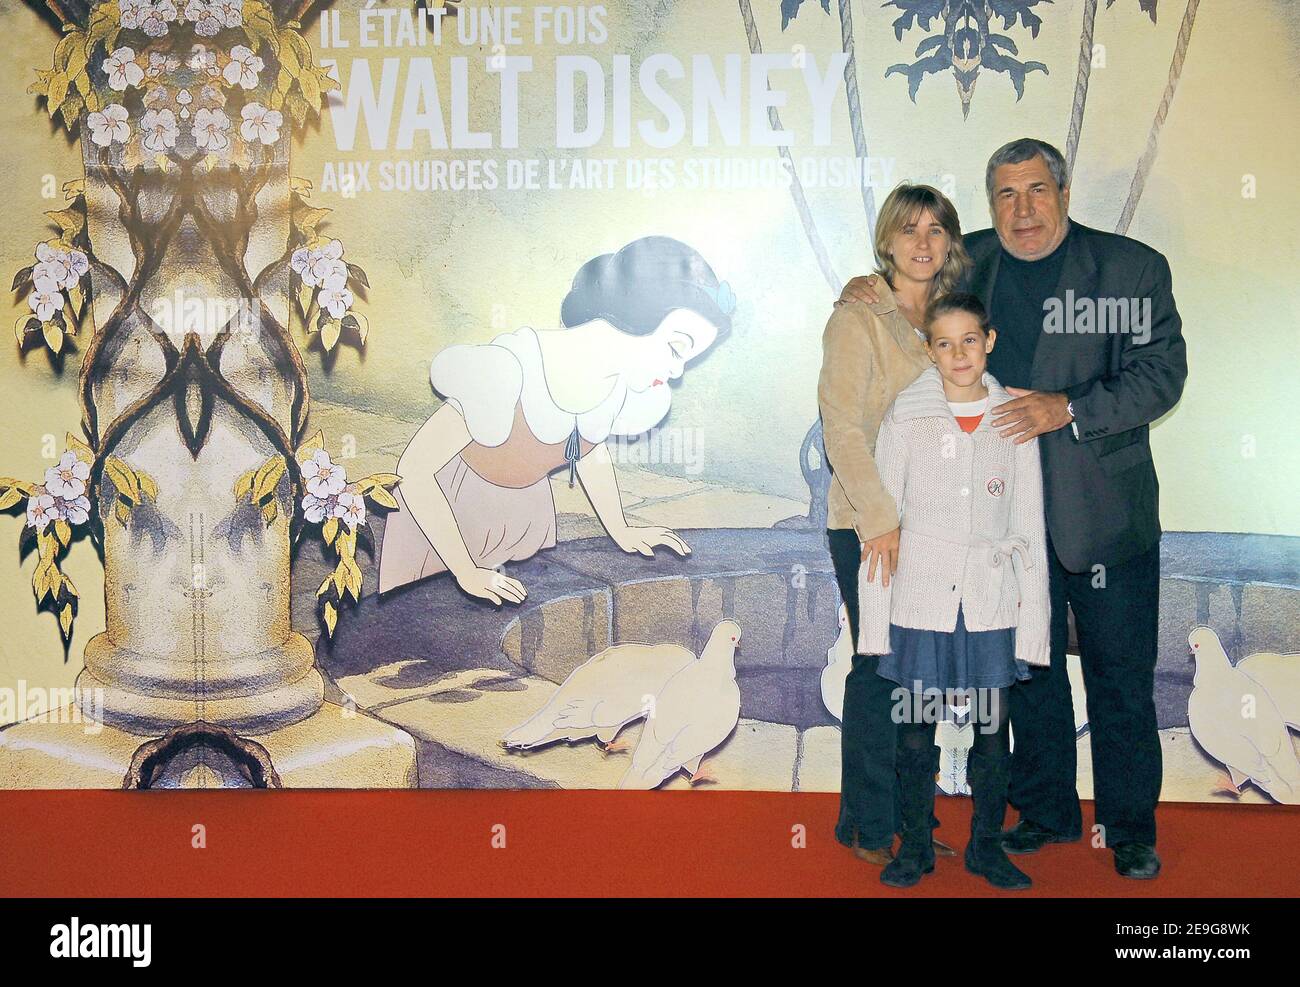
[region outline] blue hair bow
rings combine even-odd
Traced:
[[[722,313],[729,316],[734,310],[736,306],[736,297],[729,283],[724,280],[716,288],[711,290],[711,294]]]

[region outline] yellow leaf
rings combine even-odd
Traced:
[[[103,109],[103,104],[101,99],[92,87],[91,91],[85,94],[85,107],[88,112],[97,112]]]
[[[306,237],[314,237],[317,225],[333,210],[326,208],[320,208],[303,206],[294,210],[292,216],[293,225],[297,227]]]
[[[50,590],[50,572],[52,565],[48,562],[40,562],[33,576],[33,587],[36,601],[39,605]]]
[[[74,452],[79,460],[88,464],[93,464],[95,458],[94,453],[90,446],[72,433],[68,431],[65,438],[65,445],[68,450]]]
[[[369,326],[367,317],[355,310],[350,313],[357,322],[357,331],[360,342],[364,346],[368,336]]]
[[[286,466],[284,459],[278,455],[270,459],[257,470],[253,483],[254,493],[254,500],[260,501],[272,495],[278,482],[284,474]]]
[[[40,559],[47,563],[52,563],[57,552],[57,541],[53,533],[48,529],[38,532],[38,550]]]
[[[315,451],[323,448],[323,434],[319,429],[316,433],[307,439],[296,449],[295,454],[296,458],[301,462],[308,460]]]
[[[54,526],[56,535],[60,543],[66,547],[70,543],[71,537],[71,528],[69,524],[65,519],[60,518],[55,520]]]
[[[363,575],[359,566],[352,560],[346,561],[347,588],[359,603],[363,580]]]
[[[72,605],[69,603],[63,606],[59,616],[60,627],[65,638],[70,637],[73,618],[73,612]]]
[[[69,597],[78,597],[78,594],[74,584],[66,574],[61,574],[64,589]]]
[[[169,167],[169,160],[166,154],[160,153],[155,156],[155,162],[161,172],[166,173]]]
[[[249,470],[240,476],[237,480],[234,486],[234,494],[237,500],[243,499],[251,493],[253,481],[256,474],[256,470]]]
[[[80,232],[84,225],[84,217],[79,210],[71,207],[60,210],[45,211],[45,215],[58,225],[62,236],[71,236]]]
[[[327,601],[324,605],[324,615],[329,635],[332,636],[337,622],[337,612],[333,604]]]
[[[128,500],[133,504],[138,503],[140,499],[140,491],[135,473],[129,465],[119,458],[111,456],[105,460],[105,470],[120,496]]]
[[[21,494],[15,487],[6,487],[0,495],[0,511],[6,511],[19,503],[22,498]]]
[[[218,161],[218,156],[214,153],[208,153],[204,159],[204,165],[205,171],[210,172],[212,171]]]
[[[321,330],[321,341],[324,348],[327,352],[332,350],[337,343],[341,332],[341,322],[336,319],[329,319],[324,325]]]
[[[125,503],[118,501],[115,506],[115,515],[120,523],[124,526],[128,525],[131,515],[130,509]]]
[[[62,190],[66,199],[72,200],[84,195],[85,189],[85,179],[76,179],[63,183]]]
[[[34,321],[34,317],[29,312],[18,317],[14,327],[16,338],[20,347],[24,344],[26,338],[26,334],[34,327],[30,324]]]
[[[378,505],[392,509],[398,508],[398,503],[394,497],[388,491],[381,487],[375,487],[366,495]]]
[[[67,290],[68,302],[76,319],[80,319],[84,298],[84,293],[80,284],[81,283],[77,283]]]
[[[262,508],[262,515],[265,523],[269,526],[273,524],[278,514],[278,509],[274,500],[270,500]]]
[[[333,581],[333,574],[326,577],[320,586],[316,595],[319,597],[325,594]]]
[[[297,81],[304,98],[310,107],[314,110],[319,108],[321,100],[320,86],[312,66],[309,66],[297,76]]]
[[[313,183],[309,179],[301,177],[291,177],[290,182],[290,190],[305,198],[314,187]]]
[[[305,317],[311,306],[314,293],[316,289],[304,281],[299,288],[298,299],[300,308]]]
[[[61,351],[63,343],[63,333],[56,323],[51,320],[42,324],[42,328],[45,342],[56,355]]]
[[[136,473],[141,493],[146,498],[151,501],[156,501],[158,494],[158,487],[156,481],[146,473],[141,471]]]
[[[375,487],[391,488],[402,480],[399,475],[391,473],[375,473],[362,478],[356,481],[357,492],[363,494],[367,493]]]
[[[63,71],[56,71],[50,77],[47,95],[47,109],[51,117],[56,113],[66,97],[70,82],[68,76]]]
[[[339,519],[336,517],[330,517],[324,523],[322,527],[322,534],[327,545],[332,544],[337,533],[339,525]]]
[[[77,32],[70,36],[73,40],[70,48],[67,62],[63,69],[74,80],[80,76],[84,76],[88,55],[88,39],[85,34]]]

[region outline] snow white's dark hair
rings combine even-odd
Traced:
[[[691,247],[672,238],[651,235],[631,242],[615,253],[599,255],[581,266],[561,307],[561,323],[568,328],[601,318],[631,336],[653,333],[666,316],[675,309],[689,309],[701,315],[717,328],[719,338],[729,331],[736,298],[726,282],[720,282],[707,262]]]

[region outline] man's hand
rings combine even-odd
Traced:
[[[874,274],[866,276],[858,276],[851,279],[845,286],[840,297],[836,303],[837,306],[848,302],[860,302],[871,304],[879,301],[879,296],[875,290],[879,275]]]
[[[897,569],[900,538],[900,531],[897,527],[891,531],[862,543],[861,561],[868,563],[867,582],[873,582],[878,562],[879,563],[883,587],[889,586],[891,576]]]
[[[1037,436],[1067,426],[1072,420],[1067,410],[1069,399],[1064,393],[1043,392],[1007,387],[1006,391],[1016,399],[998,406],[994,411],[992,423],[1002,436],[1013,438],[1016,444],[1022,444]]]

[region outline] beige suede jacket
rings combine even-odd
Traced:
[[[882,483],[874,458],[875,441],[883,416],[895,398],[931,364],[918,334],[898,308],[893,294],[882,277],[875,288],[881,299],[870,305],[853,301],[839,306],[833,312],[823,333],[823,361],[817,388],[825,451],[833,474],[828,506],[828,528],[855,530],[862,541],[884,534],[898,526],[898,512],[894,501]]]

